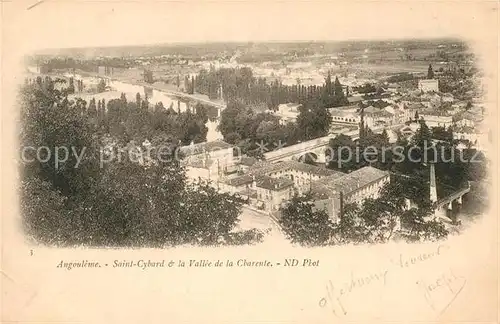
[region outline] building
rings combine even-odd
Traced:
[[[387,171],[383,171],[369,166],[367,166],[347,174],[329,176],[312,183],[311,193],[315,199],[315,207],[326,210],[333,222],[338,222],[341,216],[343,207],[347,204],[354,203],[361,203],[367,198],[375,198],[379,197],[381,188],[386,184],[390,182],[390,175]]]
[[[361,102],[363,101],[363,97],[361,96],[352,96],[347,98],[349,105],[357,105]]]
[[[453,124],[453,118],[452,116],[445,113],[441,113],[436,111],[424,111],[421,113],[419,113],[420,119],[423,119],[428,127],[447,127]]]
[[[399,131],[404,137],[409,138],[413,136],[415,134],[419,127],[419,124],[415,122],[408,125],[403,126]]]
[[[385,109],[380,109],[374,108],[373,110],[365,111],[365,117],[364,115],[365,125],[371,128],[377,127],[388,126],[393,124],[396,122],[396,118],[394,112],[391,112]]]
[[[49,69],[47,65],[37,65],[35,66],[28,66],[27,69],[30,73],[37,74],[45,74],[49,72]]]
[[[113,67],[105,66],[98,66],[97,73],[100,75],[110,76],[113,75],[114,70]]]
[[[418,85],[418,89],[422,92],[429,92],[433,91],[435,92],[439,92],[439,83],[437,79],[425,79],[423,80],[419,80]]]
[[[276,211],[295,194],[302,194],[308,192],[311,188],[311,183],[327,176],[342,176],[343,173],[294,161],[289,161],[273,164],[262,161],[253,164],[248,170],[246,174],[236,177],[221,180],[218,185],[220,191],[238,194],[247,199],[250,205],[265,211]]]
[[[249,169],[251,167],[256,163],[259,161],[256,158],[252,157],[245,156],[243,157],[242,157],[238,166],[239,166],[238,171],[241,173],[246,173]]]
[[[200,178],[207,180],[217,180],[222,177],[227,173],[237,171],[237,158],[233,157],[234,146],[222,141],[218,140],[216,141],[206,142],[195,144],[192,142],[189,146],[184,146],[179,149],[177,157],[182,159],[182,165],[186,166],[188,179],[194,181]]]
[[[393,105],[385,107],[384,110],[392,114],[393,114],[393,122],[396,124],[401,124],[414,119],[415,115],[415,110],[411,109],[405,105],[401,104],[393,104]]]
[[[399,84],[395,83],[391,83],[386,87],[388,92],[393,93],[397,93],[401,91],[401,86]]]
[[[454,124],[457,126],[461,126],[474,127],[483,121],[483,117],[476,114],[471,113],[467,111],[454,115],[453,120],[454,118]]]
[[[289,103],[285,104],[281,104],[278,106],[278,110],[274,114],[280,118],[280,124],[282,125],[286,125],[287,123],[296,122],[298,115],[300,114],[299,109],[301,106],[301,104],[292,103]]]
[[[295,193],[293,181],[285,177],[272,177],[261,174],[253,175],[247,174],[245,175],[225,180],[218,183],[218,187],[220,191],[233,194],[237,194],[248,201],[248,204],[258,209],[270,212],[278,210],[284,203],[292,198]]]
[[[378,197],[380,188],[389,182],[389,173],[370,167],[365,167],[349,174],[294,161],[289,161],[272,164],[261,161],[252,165],[245,174],[236,177],[223,179],[219,181],[217,186],[220,191],[238,194],[248,201],[248,203],[256,208],[269,212],[277,211],[296,194],[313,193],[315,208],[326,210],[332,220],[337,221],[341,210],[341,200],[343,204],[360,202],[369,197],[374,198]]]
[[[354,125],[358,125],[360,122],[360,117],[355,108],[344,109],[338,108],[328,108],[328,110],[331,116],[332,116],[332,120],[331,124],[332,126],[345,125],[350,126]]]

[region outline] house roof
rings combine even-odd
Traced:
[[[181,153],[187,156],[195,155],[203,153],[211,152],[219,150],[228,149],[233,147],[234,146],[230,144],[220,140],[215,140],[217,141],[205,142],[199,143],[181,147],[180,150]]]
[[[217,160],[209,159],[194,159],[192,160],[188,160],[186,164],[187,166],[197,168],[209,169],[216,161]]]
[[[379,111],[379,109],[372,106],[369,106],[363,109],[364,113],[373,113]]]
[[[224,182],[227,184],[236,187],[242,186],[253,182],[253,177],[250,175],[243,175],[234,178],[228,179]]]
[[[376,117],[392,117],[393,115],[393,114],[383,109],[378,109],[380,110],[369,113],[367,113],[365,114],[371,116]]]
[[[283,161],[285,162],[270,164],[254,164],[250,169],[248,174],[261,175],[268,175],[278,171],[294,170],[322,177],[325,176],[329,176],[343,173],[336,171],[303,163],[296,161]]]
[[[356,117],[356,113],[355,110],[351,109],[349,110],[345,110],[334,108],[329,108],[328,110],[331,116],[334,117],[344,117],[349,116]]]
[[[420,112],[420,116],[425,117],[425,116],[434,117],[451,117],[450,113],[446,110],[439,110],[431,109],[427,109],[425,110]]]
[[[325,177],[312,183],[311,189],[318,195],[325,197],[338,197],[340,191],[345,195],[349,194],[359,189],[364,187],[373,182],[389,175],[389,173],[369,166],[367,166],[342,176]]]
[[[464,119],[470,120],[476,122],[482,121],[483,119],[483,117],[476,114],[472,113],[468,111],[464,111],[454,116],[454,119],[458,121],[461,120],[466,120]]]
[[[240,163],[241,164],[247,166],[251,166],[258,162],[257,158],[245,156],[241,158]]]
[[[267,176],[259,176],[261,177],[256,177],[256,183],[257,187],[258,187],[270,190],[282,190],[289,187],[293,186],[294,182],[293,181],[289,179],[284,177],[280,178],[274,178]]]
[[[353,97],[348,97],[347,99],[349,103],[355,103],[363,101],[363,100],[362,96],[351,96]]]

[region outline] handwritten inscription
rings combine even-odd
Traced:
[[[421,280],[417,281],[417,284],[424,294],[424,296],[429,306],[436,312],[443,313],[451,304],[461,292],[466,284],[465,278],[458,276],[450,269],[450,270],[439,275],[431,280]]]
[[[450,248],[446,245],[440,245],[433,251],[410,256],[400,254],[398,260],[390,260],[394,267],[389,267],[378,272],[358,277],[351,273],[351,280],[347,282],[342,282],[336,285],[332,280],[328,280],[326,287],[326,296],[319,300],[319,306],[323,308],[328,307],[335,316],[347,315],[345,299],[353,292],[378,283],[382,288],[387,284],[387,280],[389,275],[398,271],[403,271],[417,265],[439,257]],[[432,307],[436,307],[434,300],[436,299],[435,292],[443,287],[456,287],[450,284],[456,284],[456,276],[448,275],[449,276],[441,275],[436,280],[428,283],[420,280],[418,285],[425,288],[425,296]],[[461,290],[461,288],[453,288],[450,292],[452,296],[456,296]],[[453,302],[454,297],[443,310]]]
[[[445,245],[440,245],[436,250],[429,253],[422,253],[417,255],[409,256],[411,257],[406,257],[402,254],[400,254],[399,259],[397,262],[393,261],[392,262],[396,264],[400,267],[403,268],[407,268],[418,264],[435,258],[438,257],[448,249],[449,249],[449,247]]]
[[[371,273],[365,276],[355,276],[353,272],[351,272],[351,278],[348,282],[344,282],[339,285],[335,286],[330,279],[326,287],[327,293],[327,297],[322,298],[319,303],[320,307],[324,307],[328,304],[333,314],[337,316],[337,312],[343,315],[347,314],[346,308],[344,305],[344,299],[355,290],[358,290],[371,285],[378,284],[386,285],[388,270],[384,270],[376,273]]]

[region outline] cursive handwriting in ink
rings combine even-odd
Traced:
[[[329,280],[326,286],[326,297],[321,298],[318,305],[322,308],[328,306],[334,315],[338,317],[339,315],[347,315],[347,312],[345,304],[345,300],[352,292],[374,284],[378,282],[386,285],[388,270],[384,270],[376,273],[372,273],[366,276],[355,276],[353,272],[351,272],[351,279],[336,286],[333,284],[332,280]]]
[[[430,281],[418,280],[417,284],[424,293],[424,297],[429,305],[433,310],[442,314],[454,301],[461,292],[466,284],[465,278],[455,275],[451,268],[450,270],[440,275],[435,279]]]

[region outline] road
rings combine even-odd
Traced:
[[[255,211],[247,207],[243,206],[241,214],[239,218],[240,220],[237,226],[237,229],[242,230],[248,230],[254,228],[261,230],[274,229],[275,225],[267,214]]]

